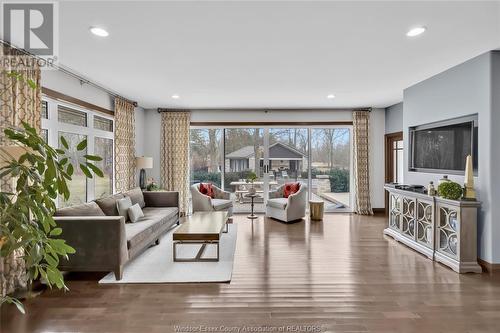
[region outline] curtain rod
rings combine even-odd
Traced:
[[[274,111],[284,112],[289,111],[303,111],[308,110],[329,111],[327,110],[336,111],[361,111],[372,112],[372,107],[364,108],[337,108],[339,109],[333,108],[310,108],[304,107],[302,108],[293,108],[273,109],[245,108],[201,108],[191,109],[169,108],[157,108],[157,113],[168,112],[176,112],[199,111],[259,111],[267,113],[269,111],[273,112]]]
[[[117,97],[123,99],[128,102],[132,104],[136,107],[138,106],[138,103],[122,96],[117,93],[106,88],[80,75],[75,73],[68,68],[53,64],[51,66],[67,75],[79,80],[81,84],[87,84],[99,89],[99,90],[103,91],[109,95],[113,97]],[[43,60],[42,58],[31,53],[23,49],[18,48],[10,43],[0,39],[0,43],[17,50],[29,56],[33,57],[37,59]]]

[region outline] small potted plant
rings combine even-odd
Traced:
[[[459,200],[463,195],[463,189],[461,185],[455,182],[451,181],[446,181],[439,184],[438,189],[438,195],[446,199],[457,200]]]
[[[159,186],[158,185],[154,180],[154,178],[150,178],[146,187],[146,190],[149,191],[157,191],[159,190]]]
[[[251,184],[251,186],[248,190],[248,192],[250,195],[254,195],[256,194],[256,190],[254,186],[254,181],[258,178],[255,172],[250,172],[247,177],[246,182]]]

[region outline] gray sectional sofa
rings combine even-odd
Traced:
[[[121,280],[124,265],[154,243],[159,244],[160,237],[175,224],[179,222],[179,193],[162,191],[154,192],[142,192],[140,188],[135,188],[130,191],[103,198],[87,203],[57,210],[54,216],[56,223],[63,230],[61,238],[66,240],[68,244],[75,248],[76,253],[69,256],[69,260],[62,260],[58,268],[63,271],[113,271],[117,280]],[[139,203],[145,216],[138,221],[133,223],[128,222],[124,216],[119,216],[115,201],[129,195],[133,204]]]

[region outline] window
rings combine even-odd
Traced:
[[[222,129],[191,129],[190,134],[191,160],[191,183],[208,182],[212,183],[221,188],[221,179],[223,164]]]
[[[351,144],[350,129],[341,127],[331,127],[327,128],[313,128],[311,131],[311,198],[317,200],[323,200],[325,203],[324,209],[328,212],[340,209],[349,209],[351,206],[351,195],[350,191],[351,173]]]
[[[98,116],[94,116],[94,127],[95,129],[99,129],[104,131],[113,132],[113,120]]]
[[[61,135],[67,140],[70,147],[70,160],[75,163],[86,154],[98,155],[104,160],[94,163],[103,171],[104,177],[95,176],[91,179],[86,178],[77,167],[68,186],[71,194],[69,200],[65,201],[60,198],[56,201],[59,207],[69,206],[93,200],[113,193],[114,167],[114,130],[113,118],[103,114],[62,101],[56,100],[43,96],[43,108],[47,114],[42,116],[42,125],[41,136],[53,147],[61,147],[60,139]],[[76,144],[87,138],[87,148],[83,151],[76,151]]]
[[[48,119],[48,105],[47,101],[42,101],[42,110],[41,108],[42,118],[44,119]]]
[[[87,114],[84,112],[76,110],[63,106],[59,105],[58,108],[58,121],[62,123],[72,124],[74,125],[87,127]]]
[[[259,212],[265,209],[265,201],[269,192],[288,182],[298,182],[307,187],[309,199],[325,201],[324,211],[352,211],[352,149],[351,126],[339,126],[286,127],[272,126],[264,126],[257,128],[242,126],[231,128],[205,128],[193,126],[190,133],[191,184],[201,182],[211,182],[229,192],[233,205],[233,211],[238,213],[249,212],[251,200],[248,196],[250,188],[255,189],[258,197],[254,198],[254,211]],[[255,177],[252,183],[248,180]]]
[[[46,143],[48,142],[48,130],[46,129],[42,129],[40,133],[40,134]]]
[[[68,188],[71,194],[71,195],[68,201],[64,201],[62,197],[59,197],[59,207],[65,207],[87,202],[87,180],[85,176],[79,168],[75,168],[75,172],[72,176],[72,180],[68,182]],[[79,143],[87,138],[87,136],[78,134],[62,132],[58,132],[59,148],[63,148],[59,137],[64,137],[69,145],[69,162],[76,166],[79,160],[80,161],[87,152],[87,148],[81,151],[77,151],[76,147]]]
[[[94,154],[98,156],[102,157],[102,161],[94,163],[104,172],[104,177],[95,177],[95,198],[100,198],[104,197],[113,193],[113,140],[107,138],[95,137],[94,142]]]

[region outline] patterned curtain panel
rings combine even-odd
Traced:
[[[0,59],[10,59],[14,61],[0,61],[0,147],[10,146],[10,144],[4,134],[5,129],[11,127],[20,127],[22,121],[26,122],[39,131],[41,126],[41,89],[40,82],[41,72],[36,62],[32,62],[33,58],[24,54],[18,50],[2,45],[0,49]],[[3,296],[16,290],[26,288],[27,281],[25,263],[23,257],[24,253],[22,249],[18,249],[9,256],[0,259],[0,294]],[[3,177],[0,181],[0,187],[3,192],[12,192],[12,178]],[[18,78],[11,77],[13,73],[19,74]],[[30,86],[30,82],[36,84]]]
[[[189,152],[190,112],[162,112],[161,154],[160,158],[161,174],[161,186],[166,190],[179,191],[180,208],[181,214],[185,214],[188,210],[189,176]]]
[[[370,199],[369,172],[369,121],[370,113],[366,111],[354,111],[353,115],[354,157],[355,198],[355,213],[362,215],[373,215]]]
[[[127,191],[135,186],[135,121],[134,108],[133,104],[120,98],[115,98],[115,112],[114,116],[115,124],[115,138],[114,142],[115,146],[115,188],[116,192]]]
[[[0,58],[12,59],[14,61],[0,61],[0,146],[6,146],[10,145],[4,134],[5,129],[11,127],[21,127],[23,121],[29,124],[39,132],[41,127],[41,88],[40,83],[41,73],[40,69],[35,61],[31,61],[33,58],[16,49],[11,48],[2,44]],[[11,180],[4,177],[1,181],[0,186],[3,191],[7,191],[11,190]],[[18,78],[11,77],[14,73],[19,74]],[[30,86],[29,82],[33,83],[37,86]]]

